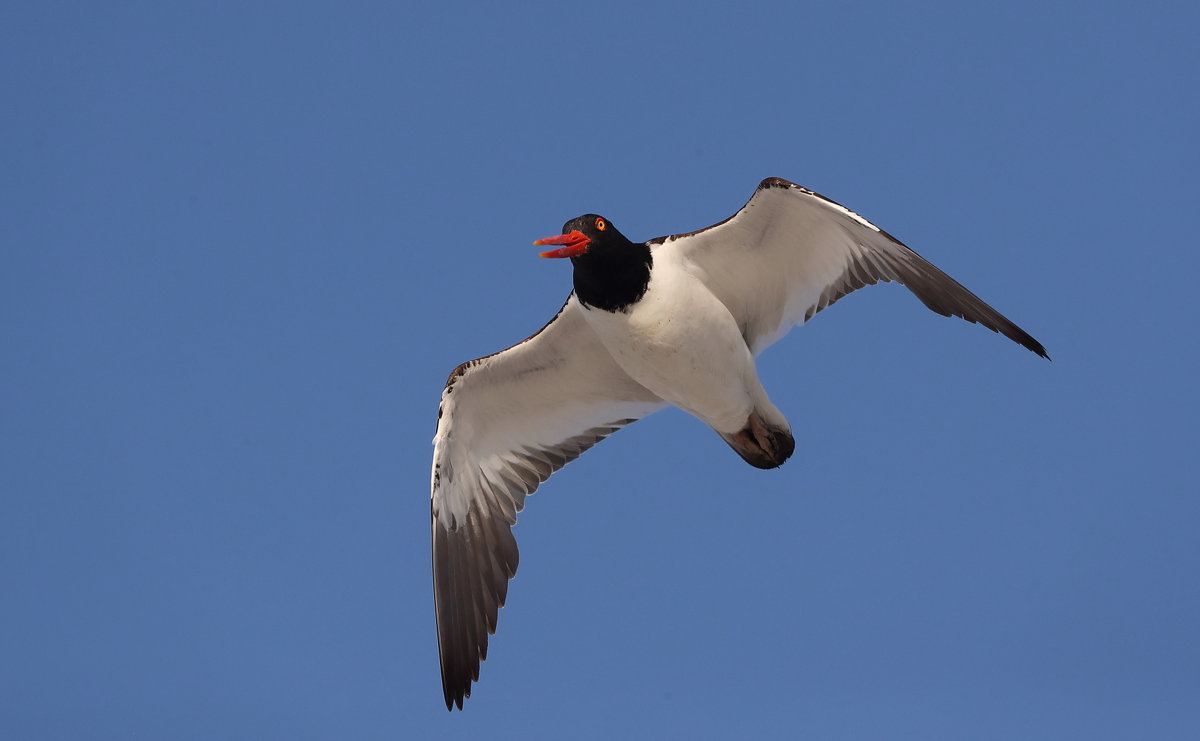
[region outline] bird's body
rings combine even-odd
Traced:
[[[640,300],[623,310],[611,311],[584,304],[583,315],[615,362],[628,376],[666,402],[694,415],[719,433],[733,434],[746,427],[751,412],[760,407],[778,414],[759,381],[753,356],[728,308],[706,287],[699,269],[680,251],[659,250],[649,282]]]
[[[770,178],[762,182],[746,206],[725,221],[699,231],[634,243],[602,217],[590,214],[568,221],[561,235],[534,243],[562,246],[542,255],[572,259],[574,290],[556,317],[537,334],[507,350],[462,364],[451,375],[442,394],[432,473],[432,517],[435,604],[446,707],[462,706],[483,660],[519,556],[511,529],[527,495],[554,472],[615,430],[671,404],[709,424],[747,463],[762,468],[779,467],[793,452],[795,443],[785,416],[771,403],[759,379],[754,358],[793,327],[860,287],[882,281],[901,282],[933,311],[979,323],[1045,357],[1045,349],[1028,334],[900,242],[848,209],[786,180]]]

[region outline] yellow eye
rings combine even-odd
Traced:
[[[595,225],[596,229],[600,231],[604,231],[607,225],[603,218],[596,218]]]

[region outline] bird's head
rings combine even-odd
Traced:
[[[534,246],[558,246],[560,248],[540,253],[541,257],[549,258],[580,257],[586,255],[602,254],[629,246],[631,243],[606,218],[593,214],[587,214],[568,221],[564,224],[561,235],[540,239],[534,242]]]

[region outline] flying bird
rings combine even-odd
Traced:
[[[787,180],[771,178],[762,181],[746,205],[731,217],[706,229],[637,243],[629,240],[606,218],[591,213],[568,221],[560,234],[533,243],[556,247],[540,256],[571,259],[574,289],[556,316],[535,335],[503,351],[461,364],[450,375],[441,396],[431,476],[433,571],[436,621],[446,709],[461,708],[478,674],[519,560],[512,529],[526,497],[553,473],[620,428],[671,404],[709,425],[747,464],[766,469],[780,466],[795,450],[788,420],[770,400],[756,373],[755,357],[793,328],[858,288],[882,281],[902,283],[932,311],[986,326],[1043,357],[1049,357],[1039,342],[939,269],[872,223],[833,201]]]

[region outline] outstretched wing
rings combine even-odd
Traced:
[[[812,191],[780,178],[765,179],[745,206],[730,218],[704,230],[650,240],[659,249],[680,249],[703,276],[706,286],[725,304],[740,325],[748,346],[756,355],[797,325],[856,289],[882,281],[893,281],[908,287],[929,309],[946,316],[957,316],[1000,333],[1041,356],[1048,357],[1041,344],[963,286],[890,235],[848,209]]]
[[[495,631],[498,612],[517,567],[519,551],[510,529],[527,496],[554,472],[617,429],[665,406],[663,401],[627,376],[614,362],[584,318],[574,294],[544,330],[507,350],[460,365],[451,375],[442,394],[433,460],[431,490],[434,593],[443,688],[447,708],[462,705],[486,655],[489,634]]]

